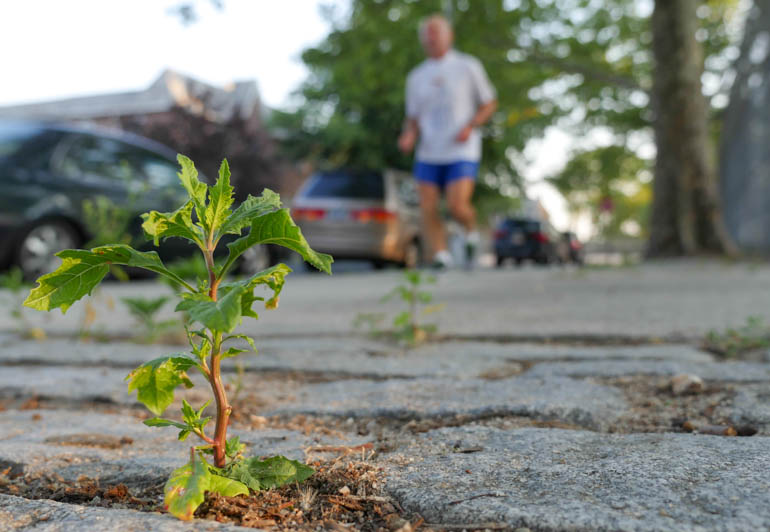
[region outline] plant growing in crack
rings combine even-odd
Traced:
[[[144,343],[152,343],[167,332],[178,327],[180,332],[182,331],[179,321],[174,319],[166,320],[157,320],[157,314],[169,300],[170,296],[161,296],[156,298],[132,297],[124,297],[120,299],[134,319],[140,329],[137,339]]]
[[[22,271],[18,268],[13,268],[6,272],[0,275],[0,288],[6,289],[10,294],[10,301],[8,302],[9,314],[16,324],[17,333],[24,337],[39,340],[45,339],[46,335],[45,331],[41,328],[32,326],[25,315],[22,304],[24,299],[24,291],[28,288],[28,284],[24,279]]]
[[[404,274],[404,283],[397,286],[382,298],[383,303],[397,297],[408,307],[396,315],[393,320],[394,332],[397,338],[413,345],[421,343],[428,339],[429,335],[434,334],[438,327],[434,324],[423,324],[419,317],[439,311],[444,305],[429,305],[433,300],[433,294],[425,289],[425,284],[432,284],[436,282],[435,276],[417,270],[406,270]]]
[[[242,457],[244,447],[237,436],[227,439],[227,429],[232,409],[225,392],[221,374],[221,361],[247,351],[231,344],[236,340],[246,341],[254,350],[254,342],[249,336],[233,333],[244,317],[259,318],[252,306],[261,300],[267,309],[276,308],[286,275],[292,270],[281,263],[242,280],[227,282],[226,276],[242,253],[252,246],[271,243],[283,246],[296,252],[318,269],[331,274],[332,257],[312,251],[275,192],[265,190],[260,197],[250,196],[233,211],[233,192],[227,160],[223,161],[216,184],[210,187],[199,180],[193,162],[180,154],[180,179],[190,199],[176,211],[168,213],[153,211],[143,215],[143,231],[156,245],[168,238],[184,238],[199,248],[207,266],[207,277],[193,286],[166,268],[156,252],[140,252],[125,244],[106,245],[87,250],[65,250],[58,253],[63,262],[57,270],[41,277],[24,304],[34,309],[48,311],[60,307],[63,313],[74,303],[92,291],[115,265],[143,268],[175,281],[183,289],[176,310],[186,312],[193,324],[199,324],[200,328],[188,327],[187,334],[191,351],[162,357],[139,366],[127,376],[129,393],[136,391],[138,400],[159,417],[173,401],[175,388],[194,386],[187,373],[194,368],[201,373],[212,389],[216,410],[214,434],[205,432],[212,417],[205,417],[204,412],[210,401],[196,409],[186,401],[182,401],[182,421],[154,417],[143,422],[149,426],[178,428],[181,441],[193,434],[203,443],[191,447],[189,463],[173,472],[165,486],[165,505],[169,512],[181,519],[190,519],[208,491],[233,496],[308,478],[314,471],[301,463],[279,456],[262,460]],[[214,253],[225,234],[239,237],[228,244],[227,258],[221,266],[214,265]],[[254,294],[257,287],[267,288],[273,294],[267,299]]]

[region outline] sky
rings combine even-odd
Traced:
[[[321,41],[331,28],[321,13],[321,5],[330,5],[343,14],[350,0],[224,0],[224,11],[215,10],[207,0],[193,0],[200,16],[194,24],[186,26],[168,11],[182,0],[0,0],[0,70],[3,74],[0,86],[0,106],[102,93],[145,89],[168,67],[218,86],[239,80],[256,80],[264,104],[274,108],[291,106],[293,92],[306,77],[307,71],[299,58],[302,50]],[[550,213],[553,224],[562,231],[569,227],[564,199],[549,185],[542,182],[543,177],[558,170],[566,161],[570,138],[554,128],[541,140],[533,142],[526,152],[532,161],[524,170],[530,197],[541,200]],[[582,223],[576,229],[585,237],[591,228]]]
[[[235,80],[256,79],[264,102],[274,108],[288,103],[289,94],[304,79],[306,71],[299,58],[302,49],[321,41],[330,28],[319,12],[320,0],[225,0],[225,10],[217,11],[207,0],[195,0],[201,18],[195,23],[185,27],[178,18],[167,11],[182,0],[0,0],[0,48],[4,51],[0,60],[4,79],[0,86],[0,105],[4,105],[97,93],[146,88],[168,67],[214,84],[224,84]],[[338,5],[341,10],[349,3],[345,0],[322,2]]]

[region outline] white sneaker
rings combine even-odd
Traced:
[[[439,271],[448,269],[453,266],[453,259],[450,253],[446,250],[441,250],[435,254],[432,265],[432,268]]]

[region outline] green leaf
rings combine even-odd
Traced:
[[[258,480],[262,489],[268,489],[281,486],[291,482],[301,482],[307,479],[314,473],[313,469],[300,462],[289,459],[283,456],[276,456],[263,460],[253,458],[245,461],[249,472],[252,477]]]
[[[231,335],[225,338],[223,341],[226,341],[234,339],[241,339],[247,342],[251,348],[254,353],[258,352],[255,344],[253,339],[249,336],[244,334],[237,334],[235,335]]]
[[[196,428],[185,423],[181,423],[176,421],[156,417],[142,422],[146,425],[153,427],[164,427],[171,426],[180,429],[178,436],[178,441],[184,441],[194,430]]]
[[[183,421],[191,426],[201,428],[205,426],[211,418],[210,417],[204,418],[200,417],[211,402],[210,400],[203,404],[201,408],[196,411],[187,401],[183,399],[182,404]]]
[[[231,347],[222,353],[221,358],[224,359],[234,357],[242,353],[247,351],[248,350],[232,347]]]
[[[176,310],[187,311],[191,319],[197,321],[208,329],[230,333],[241,321],[242,314],[241,299],[247,288],[239,286],[230,289],[215,302],[203,294],[183,294],[183,300],[177,305]]]
[[[131,372],[125,379],[129,380],[128,393],[137,390],[137,399],[156,415],[160,415],[173,401],[175,389],[182,384],[189,388],[194,386],[185,373],[190,367],[197,365],[195,361],[185,356],[169,356],[155,359],[140,366]]]
[[[275,210],[280,209],[281,205],[280,196],[276,193],[269,189],[264,189],[262,193],[258,198],[250,195],[236,208],[219,229],[219,234],[236,234],[240,235],[243,228],[250,226],[255,218]]]
[[[226,441],[226,448],[225,452],[226,456],[231,458],[236,456],[244,450],[246,446],[240,442],[239,436],[235,436]]]
[[[253,221],[248,234],[227,245],[229,252],[228,258],[223,273],[230,267],[241,254],[254,245],[263,244],[273,244],[282,246],[297,252],[308,262],[320,270],[330,274],[333,259],[330,255],[318,253],[311,249],[301,232],[291,218],[288,209],[282,209],[256,217]]]
[[[205,228],[205,222],[204,213],[206,212],[205,205],[208,187],[205,183],[199,181],[198,174],[193,162],[186,156],[179,154],[177,158],[182,170],[178,175],[194,206],[198,217]]]
[[[65,250],[56,254],[62,259],[62,264],[53,272],[39,278],[37,287],[32,290],[23,305],[38,310],[47,311],[57,308],[61,308],[63,313],[75,302],[91,292],[101,281],[109,270],[109,265],[100,257],[94,255],[90,252],[82,250]]]
[[[239,481],[253,491],[259,491],[262,487],[258,479],[251,474],[248,465],[247,460],[241,460],[233,463],[228,466],[224,473],[228,478]]]
[[[196,509],[203,501],[206,493],[210,488],[212,475],[202,458],[194,461],[174,471],[164,487],[164,496],[165,509],[174,516],[182,520],[191,520]]]
[[[408,311],[404,311],[395,316],[394,321],[394,326],[399,327],[403,327],[409,325],[411,320],[411,316]]]
[[[241,312],[243,316],[252,317],[258,320],[258,316],[252,309],[253,303],[264,299],[254,295],[253,291],[258,286],[262,285],[266,286],[273,291],[273,295],[269,300],[265,302],[265,308],[272,309],[277,307],[280,294],[285,282],[285,276],[292,272],[291,268],[283,264],[278,264],[267,269],[257,273],[247,279],[231,283],[220,285],[220,288],[226,291],[239,287],[245,289],[241,302]]]
[[[169,213],[161,213],[157,211],[152,211],[142,215],[143,222],[142,229],[147,237],[153,239],[155,245],[158,246],[161,239],[165,239],[171,237],[180,237],[191,241],[202,247],[203,237],[199,229],[194,224],[192,220],[192,215],[193,203],[189,201],[176,211]]]
[[[140,319],[146,318],[151,319],[163,306],[170,298],[166,296],[161,296],[157,298],[140,298],[122,297],[121,300],[126,306],[131,314]]]
[[[239,495],[249,495],[249,488],[244,484],[236,480],[214,474],[211,474],[208,492],[209,491],[218,493],[224,496],[233,497]]]
[[[230,207],[233,202],[233,188],[230,184],[230,173],[229,166],[226,159],[222,161],[219,173],[219,177],[215,185],[209,188],[209,201],[204,214],[206,225],[210,231],[216,231],[227,218],[230,213]]]
[[[188,431],[192,429],[189,425],[172,420],[155,417],[150,419],[144,420],[143,422],[146,426],[155,427],[163,427],[172,426],[179,429]]]

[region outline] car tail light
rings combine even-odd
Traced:
[[[494,231],[493,236],[494,239],[497,240],[504,238],[506,235],[506,231],[502,229],[498,229]]]
[[[292,217],[296,220],[314,221],[323,219],[326,215],[326,211],[324,209],[310,208],[293,208],[292,211]]]
[[[394,212],[381,208],[372,208],[368,209],[361,209],[352,211],[351,216],[354,220],[365,223],[369,222],[384,223],[396,220],[398,215]]]
[[[545,233],[541,232],[537,232],[534,236],[536,241],[540,242],[541,243],[546,243],[550,242],[548,237]]]

